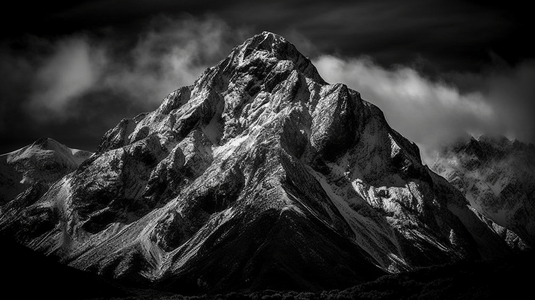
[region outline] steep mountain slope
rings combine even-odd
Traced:
[[[506,243],[472,211],[461,194],[445,180],[422,165],[418,148],[388,126],[381,111],[342,84],[328,84],[319,75],[312,63],[281,36],[265,32],[247,40],[217,65],[206,70],[193,85],[180,88],[167,96],[157,110],[124,120],[104,135],[97,152],[74,171],[55,183],[41,199],[17,213],[1,216],[0,230],[9,231],[21,242],[36,250],[56,256],[73,267],[130,281],[148,282],[165,289],[187,293],[266,289],[319,290],[345,287],[392,272],[461,259],[491,258],[509,252]]]
[[[503,235],[511,247],[523,249],[534,246],[535,240],[535,147],[531,144],[525,144],[518,141],[511,141],[504,137],[481,136],[477,139],[472,137],[457,142],[443,149],[437,156],[433,164],[432,169],[443,176],[464,194],[472,206],[492,222],[492,226]]]

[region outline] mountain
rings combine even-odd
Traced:
[[[209,68],[190,86],[181,87],[167,96],[156,110],[123,120],[103,136],[96,152],[73,171],[52,184],[42,197],[25,207],[14,207],[0,216],[0,229],[25,245],[73,267],[129,282],[149,284],[157,288],[187,294],[274,289],[279,290],[317,291],[347,287],[391,273],[460,260],[489,259],[507,254],[510,249],[502,238],[470,205],[456,188],[422,164],[418,148],[389,126],[379,108],[361,98],[359,93],[342,84],[329,84],[323,80],[312,63],[284,38],[272,33],[264,32],[248,39],[214,67]]]
[[[76,149],[72,149],[50,138],[41,138],[30,145],[6,154],[0,155],[0,208],[5,204],[9,206],[17,203],[23,206],[29,205],[29,202],[37,200],[53,183],[69,173],[75,170],[83,161],[91,156],[91,152]],[[1,209],[5,210],[6,206]],[[17,200],[11,201],[16,198]]]
[[[463,139],[443,148],[437,156],[432,165],[434,171],[443,176],[465,195],[471,206],[477,209],[504,238],[512,248],[524,249],[531,248],[535,245],[535,146],[531,144],[525,144],[516,140],[512,141],[504,137],[496,137],[484,135],[478,138],[470,137]]]

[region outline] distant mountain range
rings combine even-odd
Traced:
[[[33,198],[29,201],[35,201],[54,183],[69,173],[73,172],[82,162],[92,155],[92,152],[69,148],[50,138],[42,138],[32,144],[15,151],[6,154],[0,155],[0,203],[5,211],[8,207],[20,202],[22,198]],[[16,198],[20,200],[11,201]],[[20,204],[24,206],[28,204]]]
[[[29,146],[2,156],[0,163],[0,232],[23,245],[72,267],[119,280],[183,294],[250,292],[270,289],[290,291],[319,291],[346,288],[374,280],[384,275],[460,261],[492,260],[532,247],[534,234],[533,185],[533,145],[483,138],[453,145],[441,152],[430,169],[422,163],[418,148],[388,125],[380,109],[343,84],[329,84],[323,80],[312,63],[284,38],[272,33],[264,32],[248,39],[214,67],[209,68],[190,86],[182,87],[168,95],[156,110],[123,120],[102,137],[96,153],[70,149],[51,139],[42,139]]]
[[[437,156],[431,167],[433,171],[447,179],[454,186],[463,193],[472,208],[482,215],[489,222],[496,232],[500,233],[511,247],[521,249],[532,248],[535,242],[535,146],[517,141],[511,141],[504,137],[493,137],[484,135],[478,138],[468,137],[445,147]]]

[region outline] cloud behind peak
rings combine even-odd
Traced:
[[[363,97],[381,108],[391,126],[405,136],[419,145],[422,151],[423,157],[429,157],[433,151],[447,143],[467,134],[499,134],[529,142],[535,142],[535,122],[531,119],[535,101],[535,90],[530,82],[535,82],[535,65],[531,62],[525,62],[504,71],[495,71],[483,74],[470,74],[478,84],[471,87],[470,92],[463,92],[455,85],[442,80],[430,79],[413,68],[402,66],[389,69],[381,67],[368,58],[342,58],[323,54],[314,61],[321,75],[329,82],[342,82],[360,92]],[[464,78],[468,77],[465,73]]]

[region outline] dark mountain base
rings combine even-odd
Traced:
[[[133,295],[120,286],[96,275],[63,265],[50,258],[35,252],[19,244],[8,238],[0,237],[1,286],[0,293],[0,298],[5,299],[88,299],[100,297],[124,297]]]
[[[535,266],[535,254],[532,250],[524,253],[492,261],[480,262],[460,262],[446,265],[429,267],[408,273],[384,276],[375,281],[359,285],[339,292],[333,291],[321,294],[317,299],[520,299],[532,293],[533,289],[532,285],[534,277],[532,271]]]
[[[150,299],[172,300],[177,299],[326,299],[496,299],[520,299],[527,293],[531,293],[534,276],[532,272],[535,268],[535,251],[531,250],[499,259],[481,262],[465,261],[419,269],[412,272],[383,276],[378,279],[343,290],[337,290],[314,293],[270,290],[251,293],[233,293],[214,295],[190,296],[174,295],[170,293],[122,285],[116,282],[60,264],[53,260],[5,238],[1,238],[0,254],[2,258],[2,295],[15,295],[21,299],[39,298],[46,299],[127,299],[131,300]]]
[[[423,268],[412,272],[383,276],[376,280],[343,290],[336,290],[319,293],[306,293],[276,291],[270,290],[248,294],[234,293],[207,296],[157,295],[146,293],[124,298],[111,298],[132,300],[147,299],[173,300],[184,299],[219,299],[224,300],[238,299],[243,300],[288,299],[311,299],[315,300],[332,299],[431,299],[435,300],[442,299],[521,299],[534,291],[532,286],[534,277],[532,271],[535,266],[535,251],[530,251],[492,261],[478,262],[459,262],[445,265]],[[97,298],[103,300],[108,298]]]

